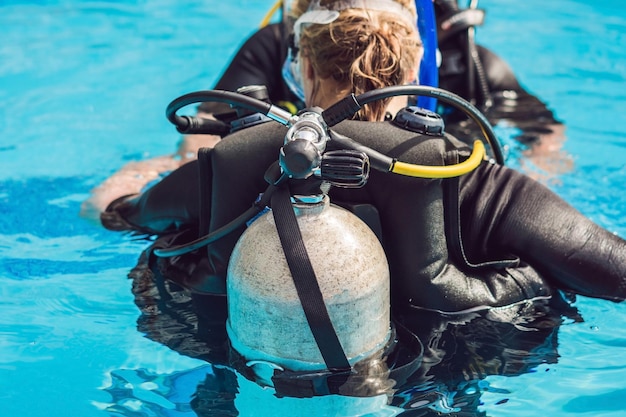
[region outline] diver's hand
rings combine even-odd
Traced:
[[[110,202],[125,195],[133,194],[137,194],[150,182],[158,179],[165,173],[174,170],[182,163],[177,159],[171,156],[164,156],[142,161],[130,162],[104,181],[103,183],[91,190],[89,198],[82,203],[80,214],[84,218],[92,220],[99,220],[100,213],[104,211]]]
[[[558,176],[569,172],[574,169],[574,161],[572,156],[563,149],[563,145],[566,139],[565,132],[565,125],[561,124],[552,124],[547,126],[551,132],[538,134],[538,138],[528,149],[523,152],[524,157],[521,162],[523,172],[529,176],[545,184],[559,184]]]

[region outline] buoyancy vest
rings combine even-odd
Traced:
[[[544,186],[514,170],[484,161],[473,171],[455,179],[419,179],[372,171],[368,183],[361,189],[330,189],[331,201],[348,207],[370,206],[377,215],[379,235],[390,264],[393,309],[414,308],[454,312],[508,305],[550,296],[554,288],[588,296],[618,301],[626,299],[626,241],[592,222]],[[139,196],[121,198],[111,203],[102,217],[104,227],[114,230],[125,230],[159,236],[152,248],[165,248],[185,243],[225,225],[249,208],[260,193],[266,189],[265,170],[278,159],[278,152],[283,143],[286,128],[274,123],[267,123],[239,131],[225,138],[213,149],[201,150],[198,160],[179,168]],[[434,137],[409,132],[387,122],[345,121],[332,128],[378,151],[408,163],[430,165],[452,164],[468,157],[468,147],[450,136]],[[197,293],[224,294],[226,269],[231,252],[244,226],[207,247],[181,256],[150,259],[152,268],[158,268],[162,276]]]
[[[458,193],[458,182],[449,180],[414,178],[372,171],[366,185],[359,189],[332,188],[329,194],[332,202],[343,206],[372,205],[380,217],[381,240],[390,264],[392,301],[396,308],[410,307],[449,312],[457,312],[511,304],[540,297],[550,297],[550,288],[535,270],[513,257],[492,260],[479,266],[469,264],[462,256],[460,229],[454,213],[458,213],[458,199],[450,198],[447,194]],[[210,199],[206,199],[200,212],[209,219],[200,233],[212,232],[230,222],[249,207],[267,186],[263,176],[269,166],[276,161],[286,133],[285,127],[272,123],[238,132],[228,137],[200,158],[205,175],[210,175]],[[451,136],[436,137],[414,133],[385,122],[376,123],[355,121],[344,121],[332,129],[371,148],[402,161],[414,164],[439,166],[460,162],[470,154],[468,147]],[[224,281],[230,253],[244,228],[208,246],[208,256],[211,279],[215,282]]]

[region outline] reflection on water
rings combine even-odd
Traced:
[[[309,398],[280,398],[273,389],[265,389],[236,372],[231,365],[225,330],[226,308],[225,299],[220,297],[193,297],[186,291],[155,276],[141,261],[131,273],[136,304],[142,313],[137,322],[137,329],[149,338],[187,356],[207,361],[207,365],[181,372],[157,374],[138,369],[119,369],[111,372],[111,384],[104,389],[111,395],[111,404],[99,405],[109,412],[129,416],[182,416],[187,415],[209,416],[266,415],[270,409],[273,415],[316,415],[388,416],[392,415],[433,416],[444,414],[455,416],[487,416],[482,409],[482,394],[488,393],[497,397],[496,405],[507,403],[510,392],[492,385],[485,378],[492,375],[515,376],[533,372],[540,364],[555,364],[558,360],[558,329],[564,320],[583,321],[565,297],[555,300],[521,304],[512,307],[459,315],[447,315],[417,310],[396,319],[421,339],[425,353],[418,369],[394,387],[392,395],[362,398],[333,395]],[[194,311],[203,311],[199,317]]]
[[[104,389],[112,397],[110,402],[97,404],[98,407],[112,414],[132,417],[137,416],[193,416],[197,415],[230,416],[238,415],[234,408],[233,401],[237,392],[237,383],[234,372],[228,370],[207,365],[190,370],[168,374],[155,374],[143,370],[123,369],[112,371],[110,375],[111,385]],[[203,414],[203,410],[210,410],[210,414]]]

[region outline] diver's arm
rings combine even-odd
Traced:
[[[487,77],[489,87],[490,91],[500,91],[511,90],[521,92],[525,91],[517,79],[512,69],[508,64],[508,63],[492,51],[480,45],[476,45],[479,56]]]
[[[251,85],[266,85],[269,95],[269,100],[273,103],[278,103],[285,100],[292,101],[293,97],[282,78],[281,69],[287,53],[286,34],[283,24],[277,23],[263,27],[252,35],[240,48],[214,87],[219,90],[234,91],[241,87]],[[199,111],[206,113],[219,113],[230,109],[228,105],[221,103],[204,103],[199,106]]]
[[[169,156],[156,157],[148,160],[130,162],[117,171],[100,184],[92,189],[88,198],[81,205],[81,210],[80,215],[84,218],[91,220],[97,221],[100,215],[112,201],[126,195],[137,194],[149,183],[158,180],[163,172],[171,171],[175,169],[179,166],[179,161]]]
[[[182,139],[175,154],[160,156],[145,160],[129,162],[90,191],[90,196],[81,205],[80,215],[86,219],[96,221],[106,209],[110,203],[125,196],[138,194],[152,182],[160,180],[166,174],[196,159],[198,150],[202,148],[211,148],[222,138],[212,135],[186,135]]]
[[[487,254],[515,254],[544,274],[551,283],[559,288],[587,296],[618,300],[626,300],[626,241],[592,222],[546,187],[516,171],[498,165],[483,163],[479,168],[462,178],[460,195],[461,225],[464,244],[470,260],[486,260]]]
[[[485,71],[492,102],[491,107],[485,109],[485,114],[493,125],[503,121],[520,129],[522,133],[517,139],[529,147],[524,152],[524,158],[521,162],[525,172],[537,179],[547,182],[554,175],[565,173],[571,171],[573,164],[571,156],[562,149],[566,139],[564,123],[556,119],[554,114],[543,101],[526,90],[519,82],[510,66],[500,57],[485,47],[478,46],[479,55]]]
[[[111,230],[132,232],[151,235],[157,235],[175,232],[187,228],[197,229],[199,220],[199,191],[198,166],[197,161],[192,161],[175,170],[157,183],[140,194],[126,196],[114,200],[101,215],[101,221],[104,227]]]

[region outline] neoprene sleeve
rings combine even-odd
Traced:
[[[281,70],[287,51],[286,41],[287,37],[284,33],[283,24],[271,24],[254,33],[240,48],[213,89],[235,91],[242,86],[255,85],[265,85],[268,90],[270,102],[277,104],[281,101],[293,101],[297,100],[283,80]],[[221,103],[204,103],[199,106],[199,110],[210,113],[218,113],[229,109],[228,105]]]
[[[498,165],[483,163],[478,169],[467,175],[461,181],[460,199],[461,203],[461,227],[465,242],[472,242],[464,246],[471,261],[483,261],[496,255],[514,254],[531,264],[558,288],[569,289],[578,294],[615,300],[626,299],[626,241],[594,223],[546,187],[514,170]]]
[[[159,182],[139,195],[126,197],[113,201],[101,216],[101,221],[104,227],[113,230],[130,230],[138,234],[159,235],[176,232],[184,228],[196,230],[199,222],[199,181],[197,160],[183,165],[166,176]],[[127,223],[126,229],[114,225]]]

